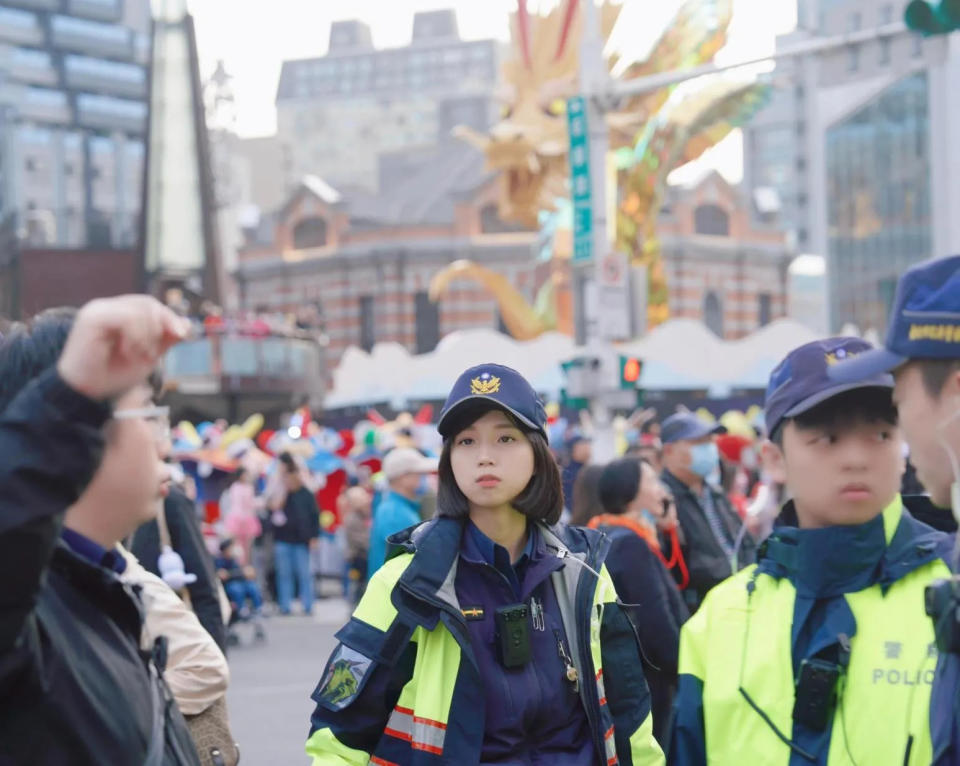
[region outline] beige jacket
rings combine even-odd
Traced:
[[[130,552],[120,547],[128,565],[120,578],[127,584],[140,586],[145,610],[145,622],[141,638],[141,648],[152,649],[155,638],[163,634],[167,637],[168,655],[165,678],[182,713],[186,715],[198,715],[226,693],[229,681],[229,670],[225,656],[191,610],[163,580],[146,570]]]

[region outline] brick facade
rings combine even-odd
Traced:
[[[672,318],[686,317],[701,320],[717,334],[728,340],[745,337],[770,321],[787,315],[787,269],[792,258],[781,233],[757,229],[752,226],[746,201],[738,190],[726,182],[719,174],[711,172],[693,187],[671,187],[658,228],[670,293],[670,314]]]
[[[273,247],[253,247],[241,252],[237,279],[243,308],[250,310],[294,312],[308,304],[318,307],[329,342],[327,350],[328,369],[333,370],[347,347],[364,345],[364,341],[400,343],[413,353],[432,350],[432,341],[454,331],[479,327],[499,328],[499,314],[495,300],[472,281],[454,282],[434,310],[425,300],[430,282],[435,273],[458,259],[468,259],[506,276],[531,300],[540,282],[531,252],[537,233],[526,231],[490,231],[483,226],[495,197],[495,185],[491,180],[455,202],[449,222],[380,225],[351,216],[348,201],[323,200],[305,186],[281,210]],[[311,247],[297,247],[296,232],[309,220],[323,220],[323,224],[308,224],[324,234]],[[364,305],[373,313],[366,321],[373,334],[364,334]],[[439,320],[435,333],[427,330],[434,316]],[[418,295],[420,304],[419,332],[424,342],[418,343]]]
[[[310,305],[318,307],[328,340],[327,369],[334,370],[346,348],[377,342],[397,342],[413,353],[432,350],[432,342],[455,330],[500,326],[497,303],[483,288],[468,281],[454,282],[435,309],[424,298],[434,274],[457,259],[469,259],[507,277],[532,303],[540,286],[550,277],[551,266],[535,259],[536,232],[514,230],[491,216],[497,193],[495,179],[488,178],[467,193],[458,196],[446,221],[376,222],[362,216],[337,194],[324,197],[305,183],[280,212],[273,247],[252,247],[241,252],[237,278],[243,307],[252,310],[293,312]],[[765,323],[786,315],[786,277],[790,256],[780,235],[752,229],[741,194],[714,172],[693,187],[671,189],[659,230],[670,291],[671,316],[700,319],[723,338],[734,339],[750,334]],[[304,245],[303,232],[313,231],[313,241]],[[425,330],[434,316],[438,321],[435,332]]]

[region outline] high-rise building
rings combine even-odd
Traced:
[[[151,15],[149,0],[4,0],[0,2],[0,216],[24,245],[36,247],[99,248],[131,247],[137,241],[147,109],[147,66]]]
[[[960,190],[955,181],[960,170],[960,148],[954,138],[960,134],[960,38],[954,35],[925,39],[904,29],[892,36],[778,64],[773,76],[782,93],[792,94],[790,107],[776,119],[776,100],[745,133],[745,175],[756,201],[778,182],[788,198],[795,188],[795,207],[781,206],[781,225],[797,230],[797,250],[826,256],[830,331],[852,322],[862,330],[884,329],[898,276],[911,264],[923,259],[960,251]],[[890,0],[804,0],[798,5],[799,35],[830,36],[900,23],[904,4]],[[762,148],[778,118],[782,143],[777,151]]]
[[[744,130],[744,186],[750,193],[752,223],[759,228],[784,231],[789,245],[802,250],[809,246],[809,208],[806,190],[806,165],[804,157],[804,140],[806,129],[805,103],[807,90],[803,62],[796,60],[786,60],[778,64],[775,74],[766,77],[774,88],[769,102],[754,118]],[[810,36],[800,30],[777,38],[777,48],[793,45]]]
[[[433,145],[449,139],[452,130],[460,124],[484,131],[496,117],[493,94],[498,72],[498,46],[495,40],[463,41],[459,35],[453,10],[415,13],[412,42],[406,47],[376,50],[373,46],[369,27],[357,20],[335,22],[331,27],[328,54],[318,58],[283,62],[276,101],[279,139],[287,193],[292,193],[305,175],[315,174],[339,188],[354,186],[375,190],[378,184],[378,154],[416,146]]]

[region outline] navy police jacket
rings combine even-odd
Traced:
[[[312,697],[316,704],[306,749],[316,764],[513,764],[661,764],[664,757],[652,734],[649,692],[643,676],[636,633],[617,601],[615,589],[602,563],[609,545],[604,535],[590,530],[538,525],[516,582],[490,563],[476,545],[465,539],[465,521],[440,517],[390,537],[393,557],[376,573],[349,623],[337,633],[338,644]],[[533,657],[522,667],[507,669],[496,659],[493,611],[523,601],[534,613],[530,623]],[[615,675],[605,676],[604,667],[616,668]]]

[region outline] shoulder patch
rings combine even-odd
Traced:
[[[330,659],[323,677],[314,695],[315,701],[334,711],[339,711],[349,706],[359,694],[373,662],[371,659],[351,648],[340,643]]]

